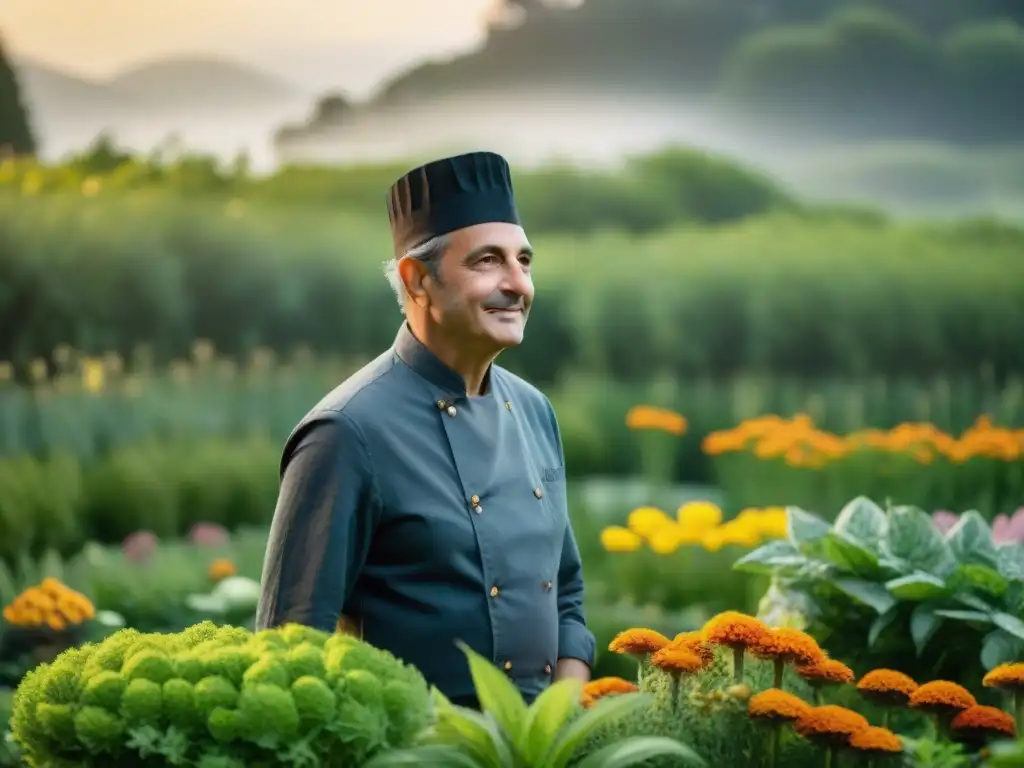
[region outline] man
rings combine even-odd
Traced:
[[[331,632],[340,620],[367,641],[414,665],[457,705],[478,707],[468,665],[455,640],[461,640],[505,670],[529,702],[557,678],[589,679],[596,644],[584,618],[581,562],[567,514],[564,457],[555,413],[545,395],[493,362],[503,349],[521,344],[533,297],[532,250],[518,219],[509,167],[502,157],[485,151],[438,160],[410,172],[391,187],[388,206],[396,257],[387,270],[406,317],[391,348],[335,389],[300,422],[287,441],[282,459],[280,492],[265,560],[257,629],[295,622]]]

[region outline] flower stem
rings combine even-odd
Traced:
[[[773,677],[773,687],[781,690],[783,686],[784,661],[778,658],[774,660]]]
[[[671,703],[673,711],[678,711],[679,707],[680,677],[679,673],[671,675]]]
[[[882,718],[881,727],[888,729],[890,724],[890,720],[891,708],[886,706],[883,710]]]
[[[1016,723],[1017,733],[1024,733],[1024,691],[1020,688],[1015,688],[1013,692],[1013,706]]]
[[[814,706],[822,706],[824,703],[823,691],[823,687],[819,685],[813,687]]]
[[[825,762],[825,768],[834,768],[835,758],[835,750],[830,747],[826,749]]]
[[[744,670],[745,649],[741,647],[733,647],[733,654],[734,680],[737,684],[742,683]]]
[[[781,731],[781,726],[777,725],[773,725],[770,731],[769,753],[768,768],[777,768],[779,752],[780,737]]]

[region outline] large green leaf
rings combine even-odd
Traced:
[[[975,610],[938,609],[934,612],[938,616],[945,618],[964,622],[970,625],[979,625],[992,624],[992,617],[989,613]]]
[[[997,549],[997,568],[1002,576],[1012,581],[1024,581],[1024,544],[1013,542],[999,545]]]
[[[1009,586],[1009,582],[996,570],[986,565],[978,564],[962,564],[957,567],[949,577],[948,582],[951,589],[958,591],[964,589],[971,589],[983,592],[998,597],[1005,594]]]
[[[945,538],[953,555],[962,564],[976,564],[997,567],[997,554],[990,527],[985,519],[976,511],[963,512],[955,525],[946,533]]]
[[[942,618],[935,613],[935,603],[923,602],[916,606],[911,615],[910,624],[910,631],[918,656],[922,654],[928,643],[938,629],[942,622]]]
[[[1001,629],[1018,639],[1024,640],[1024,621],[1008,613],[997,611],[992,614],[992,619],[994,624]]]
[[[434,731],[437,740],[447,745],[457,747],[473,757],[477,765],[497,768],[512,764],[513,757],[507,741],[493,719],[473,710],[453,706],[438,710]]]
[[[909,601],[919,601],[948,596],[951,592],[947,584],[941,579],[928,573],[918,572],[886,582],[885,587],[892,595],[900,600]]]
[[[896,605],[896,600],[881,584],[861,579],[843,578],[836,579],[832,582],[835,587],[853,599],[873,609],[881,615]]]
[[[652,699],[648,694],[635,693],[608,696],[600,699],[581,716],[564,728],[559,734],[544,764],[544,768],[565,768],[577,749],[599,729],[634,712],[649,705]]]
[[[444,745],[426,745],[405,749],[384,751],[362,765],[362,768],[400,768],[404,766],[428,766],[428,768],[482,768],[481,764],[455,747]]]
[[[870,626],[867,639],[869,648],[874,648],[879,639],[886,629],[893,625],[900,615],[900,606],[894,601],[894,606],[876,618]]]
[[[838,568],[860,576],[874,576],[880,573],[878,555],[868,547],[858,541],[840,532],[832,531],[822,541],[822,550],[825,557]]]
[[[817,544],[828,535],[832,527],[816,515],[796,507],[788,507],[787,512],[787,532],[790,543],[800,551],[806,553],[812,552]]]
[[[582,682],[572,679],[565,679],[552,684],[540,694],[529,709],[519,740],[516,744],[518,753],[522,756],[527,765],[541,765],[545,756],[549,751],[557,735],[569,719],[581,698]]]
[[[896,506],[889,511],[889,526],[884,548],[896,559],[906,561],[913,569],[944,578],[955,568],[957,561],[945,539],[928,514],[919,508],[908,506]]]
[[[888,520],[884,511],[870,499],[860,496],[850,501],[840,512],[833,526],[833,531],[852,539],[872,549],[877,549],[880,544],[886,537],[888,528]]]
[[[810,562],[807,557],[800,553],[792,543],[786,540],[775,540],[753,550],[737,560],[733,566],[735,570],[752,573],[769,575],[780,574],[787,575],[804,567]]]
[[[638,765],[654,758],[663,757],[671,757],[678,758],[693,766],[705,766],[705,762],[694,750],[678,741],[665,737],[628,737],[593,752],[577,764],[575,768],[621,768]]]
[[[985,669],[989,670],[1001,664],[1016,661],[1024,650],[1024,642],[999,628],[987,634],[982,643],[981,662]]]
[[[477,696],[483,710],[492,716],[513,744],[518,741],[527,712],[527,707],[519,691],[507,676],[484,657],[478,654],[462,641],[456,643],[467,657]]]

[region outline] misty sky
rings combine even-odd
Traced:
[[[8,48],[14,53],[82,75],[102,77],[133,65],[164,57],[196,54],[226,57],[253,64],[311,90],[338,86],[361,90],[384,75],[423,58],[471,48],[481,40],[481,20],[493,0],[1,0],[0,5],[0,31]]]

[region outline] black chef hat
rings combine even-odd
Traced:
[[[491,152],[474,152],[437,160],[410,171],[393,184],[388,194],[388,212],[397,256],[434,237],[476,224],[498,222],[520,224],[515,202],[509,165],[503,157]]]

